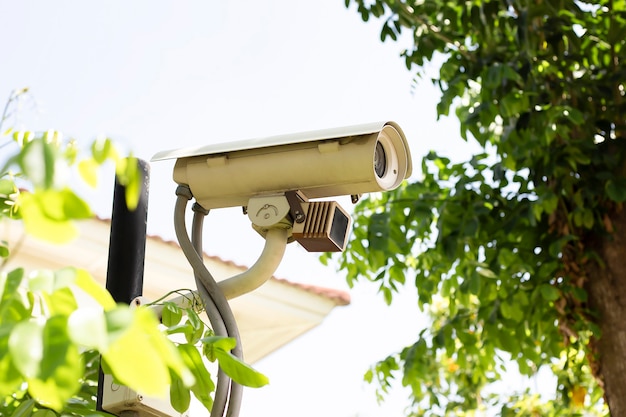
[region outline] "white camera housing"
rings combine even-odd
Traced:
[[[265,195],[282,194],[288,191],[299,191],[307,199],[344,195],[353,195],[394,189],[406,178],[411,175],[412,167],[409,147],[404,133],[395,122],[388,121],[354,126],[262,138],[157,153],[151,161],[177,158],[173,176],[175,183],[188,185],[196,201],[206,209],[239,206],[246,206],[251,198]]]
[[[189,417],[189,412],[179,413],[173,409],[168,399],[164,399],[149,397],[143,395],[125,386],[116,384],[110,374],[104,374],[102,397],[102,410],[112,414],[120,416],[125,412],[133,412],[135,417]]]

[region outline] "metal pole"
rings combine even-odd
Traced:
[[[137,159],[137,163],[142,185],[137,206],[134,210],[129,209],[126,202],[126,187],[120,183],[116,175],[112,209],[106,288],[116,302],[129,304],[135,297],[142,296],[146,239],[148,199],[149,179],[149,164],[145,161]],[[97,399],[97,410],[102,410],[102,394],[103,374],[100,370]]]

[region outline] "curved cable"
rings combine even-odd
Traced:
[[[237,343],[231,354],[243,359],[240,336],[233,313],[221,290],[205,266],[203,261],[190,239],[187,232],[185,221],[185,211],[188,201],[193,197],[189,188],[185,186],[179,186],[176,191],[178,197],[176,201],[174,221],[176,235],[181,248],[196,275],[197,280],[200,284],[198,288],[200,295],[209,307],[213,304],[218,313],[217,317],[208,316],[213,327],[213,319],[219,327],[221,325],[217,322],[222,322],[228,336],[235,338]],[[243,387],[233,382],[231,386],[230,399],[226,416],[235,417],[239,415]],[[216,413],[221,406],[214,408]],[[215,417],[212,409],[211,416]]]
[[[194,276],[196,277],[196,281],[198,292],[203,292],[204,296],[201,295],[206,313],[212,325],[212,328],[216,335],[223,336],[227,336],[228,333],[225,326],[223,319],[219,310],[203,285],[199,285],[201,282],[194,268]],[[205,214],[201,212],[194,210],[194,216],[192,228],[192,243],[197,254],[202,258],[203,251],[202,246],[201,230]]]
[[[267,231],[264,249],[256,263],[245,272],[223,281],[218,284],[207,269],[202,258],[202,235],[204,218],[209,212],[196,202],[193,207],[194,214],[190,240],[185,221],[185,212],[188,202],[193,196],[188,186],[181,185],[176,189],[177,198],[175,209],[174,222],[176,235],[182,250],[193,269],[198,292],[202,300],[211,325],[216,335],[233,337],[237,343],[230,353],[243,360],[243,353],[239,331],[227,298],[233,298],[251,291],[259,287],[271,277],[282,260],[288,240],[288,228],[274,228]],[[240,411],[243,392],[243,386],[233,381],[219,366],[214,402],[210,415],[212,417],[222,417],[226,411],[226,417],[237,417]]]
[[[285,228],[272,228],[267,231],[265,245],[260,257],[254,265],[244,272],[218,283],[219,287],[222,291],[228,300],[252,291],[259,287],[272,277],[284,255],[288,239],[288,230]]]
[[[216,335],[223,336],[229,336],[221,314],[213,302],[199,277],[199,274],[194,271],[194,275],[198,291],[202,294],[201,298],[209,302],[205,302],[206,312]],[[210,416],[215,417],[223,416],[226,408],[231,380],[225,372],[218,366],[217,381],[213,404]],[[194,215],[192,225],[191,240],[197,254],[202,257],[203,248],[202,236],[204,217],[209,213],[195,202],[192,208]],[[208,309],[210,303],[213,308]],[[216,323],[220,326],[215,326]]]

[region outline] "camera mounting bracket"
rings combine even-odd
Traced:
[[[303,202],[308,202],[308,200],[301,191],[297,190],[287,191],[286,190],[285,195],[290,208],[289,214],[292,219],[295,223],[303,223],[306,219],[306,215],[301,204]]]

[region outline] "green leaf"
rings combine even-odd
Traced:
[[[139,169],[137,159],[133,157],[130,157],[117,160],[116,170],[116,174],[120,183],[125,186],[125,198],[127,207],[132,211],[137,207],[141,194],[143,177]]]
[[[583,220],[583,221],[585,228],[590,229],[593,227],[595,221],[594,218],[593,211],[588,209],[584,211]]]
[[[36,411],[32,416],[33,417],[57,417],[57,415],[54,411],[41,409],[41,410]]]
[[[64,214],[62,209],[63,205],[62,196],[57,192],[52,190],[35,193],[21,193],[18,202],[26,231],[33,236],[50,242],[59,244],[69,242],[77,236],[78,232],[76,228]]]
[[[235,356],[229,352],[236,347],[236,340],[233,338],[217,336],[211,336],[201,339],[205,346],[204,351],[206,356],[212,361],[217,359],[223,371],[235,381],[243,385],[253,387],[260,387],[266,385],[268,381],[267,377],[255,370]]]
[[[587,302],[588,298],[588,294],[587,293],[583,288],[577,287],[572,287],[571,291],[575,299],[582,302]]]
[[[372,250],[383,251],[387,250],[389,242],[389,229],[390,215],[387,211],[382,213],[374,213],[370,218],[368,232],[368,236],[369,246]]]
[[[558,289],[551,285],[547,284],[541,284],[539,287],[540,292],[543,298],[547,301],[555,301],[561,297],[560,291]]]
[[[185,311],[190,322],[194,328],[198,328],[202,329],[206,328],[204,323],[201,319],[196,311],[192,308],[186,308]]]
[[[55,173],[56,161],[58,157],[55,147],[42,138],[38,138],[27,143],[20,154],[18,162],[22,171],[29,180],[32,181],[36,188],[47,189],[51,188],[55,182]]]
[[[15,216],[15,212],[14,207],[16,197],[19,195],[19,191],[15,183],[12,179],[0,179],[0,216]]]
[[[215,386],[198,350],[198,349],[191,345],[187,344],[178,344],[178,349],[184,362],[195,378],[195,381],[191,388],[194,395],[207,409],[212,409],[213,401],[210,395],[214,390]]]
[[[543,209],[543,211],[549,214],[553,213],[556,209],[558,204],[559,199],[557,195],[553,193],[545,193],[542,197],[540,201],[542,201],[540,203]]]
[[[236,339],[227,337],[219,336],[208,336],[200,340],[203,344],[203,352],[206,357],[211,361],[215,361],[217,358],[215,354],[215,349],[221,349],[225,351],[230,351],[236,347]]]
[[[482,276],[487,277],[485,278],[495,279],[498,277],[497,276],[494,272],[487,268],[482,267],[478,267],[476,270],[477,273]]]
[[[471,294],[477,295],[480,293],[481,289],[481,278],[479,274],[471,274],[470,279],[469,277],[468,289]]]
[[[97,162],[93,159],[83,159],[78,164],[78,170],[81,177],[87,184],[93,188],[96,188],[98,184],[98,166]]]
[[[510,353],[515,354],[520,351],[519,344],[514,335],[503,332],[499,332],[497,335],[499,344],[502,349]]]
[[[74,294],[70,288],[65,287],[54,291],[52,294],[43,293],[42,296],[45,301],[51,315],[62,315],[67,317],[75,311],[78,307]]]
[[[240,359],[230,353],[219,348],[215,348],[215,354],[221,369],[236,382],[242,385],[257,388],[267,385],[269,381],[267,377],[254,369]]]
[[[71,190],[67,188],[59,191],[63,204],[63,211],[66,218],[75,220],[88,219],[92,218],[93,214],[87,202],[86,202]]]
[[[169,302],[165,302],[163,306],[161,322],[166,326],[169,327],[176,325],[181,321],[182,317],[182,311],[180,307],[173,303]]]
[[[10,253],[8,245],[8,242],[4,241],[0,241],[0,258],[6,258],[8,257]]]
[[[24,275],[24,268],[16,268],[7,274],[3,273],[0,273],[0,317],[2,316],[2,312],[6,309],[8,305],[8,301],[12,298],[14,298],[23,279]]]
[[[512,302],[502,302],[500,305],[500,309],[502,316],[515,322],[521,322],[524,317],[524,313],[522,309],[522,306],[516,303]]]
[[[80,380],[83,374],[84,366],[77,348],[71,341],[67,334],[67,319],[62,316],[54,316],[47,321],[43,333],[44,348],[40,369],[40,374],[35,379],[30,379],[28,388],[30,393],[39,403],[56,411],[61,411],[66,403],[79,389],[81,385]]]
[[[170,343],[158,329],[158,323],[153,313],[146,308],[139,308],[131,312],[127,307],[120,307],[107,313],[107,324],[114,333],[114,337],[109,337],[109,345],[107,350],[103,352],[103,357],[118,381],[131,388],[149,395],[164,396],[170,384],[169,367],[175,365],[176,359],[171,357],[172,353],[164,344]],[[176,366],[175,371],[181,373],[182,369]]]
[[[6,397],[18,391],[19,388],[23,383],[24,378],[15,366],[9,351],[9,336],[14,326],[12,324],[0,326],[0,397]]]
[[[108,347],[107,322],[104,314],[101,309],[87,307],[78,309],[69,316],[68,327],[68,331],[71,338],[76,344],[83,347],[97,349],[102,352],[106,351]]]
[[[226,351],[230,351],[236,347],[236,339],[231,337],[217,336],[209,336],[202,339],[201,340],[203,343],[212,345],[213,347],[221,349]]]
[[[40,293],[50,310],[50,315],[58,314],[69,315],[77,308],[77,304],[70,287],[75,281],[75,270],[72,268],[65,268],[54,272],[47,270],[36,270],[29,275],[29,287],[30,291]]]
[[[32,411],[35,405],[35,401],[32,399],[28,399],[24,401],[16,408],[16,409],[11,416],[12,417],[26,417],[31,416]]]
[[[626,201],[626,179],[620,179],[612,180],[607,181],[605,189],[607,194],[610,199],[618,203]]]
[[[28,280],[29,290],[33,292],[42,292],[51,293],[54,289],[54,272],[50,270],[37,270],[32,272],[29,276]]]
[[[173,408],[179,413],[183,413],[189,409],[190,401],[191,400],[190,393],[190,389],[185,386],[183,382],[175,373],[171,373],[170,377],[172,381],[170,387],[170,401]]]
[[[99,137],[92,143],[91,148],[93,159],[96,163],[100,165],[104,163],[108,159],[117,160],[118,156],[113,143],[110,138],[103,137]]]
[[[203,328],[196,327],[192,325],[191,325],[186,328],[190,329],[184,333],[187,343],[191,344],[195,344],[202,338],[203,332]],[[188,319],[187,323],[191,324],[191,323]]]
[[[56,290],[60,289],[69,288],[76,282],[78,271],[75,267],[65,267],[54,272],[54,285],[53,289]]]
[[[106,312],[115,308],[116,304],[109,292],[97,282],[89,272],[80,268],[74,268],[76,275],[75,283],[79,288],[90,296],[103,307]]]
[[[32,320],[21,322],[16,325],[10,335],[9,340],[9,352],[16,367],[26,378],[35,378],[38,374],[40,370],[40,364],[43,357],[43,330],[44,328],[43,323]]]

